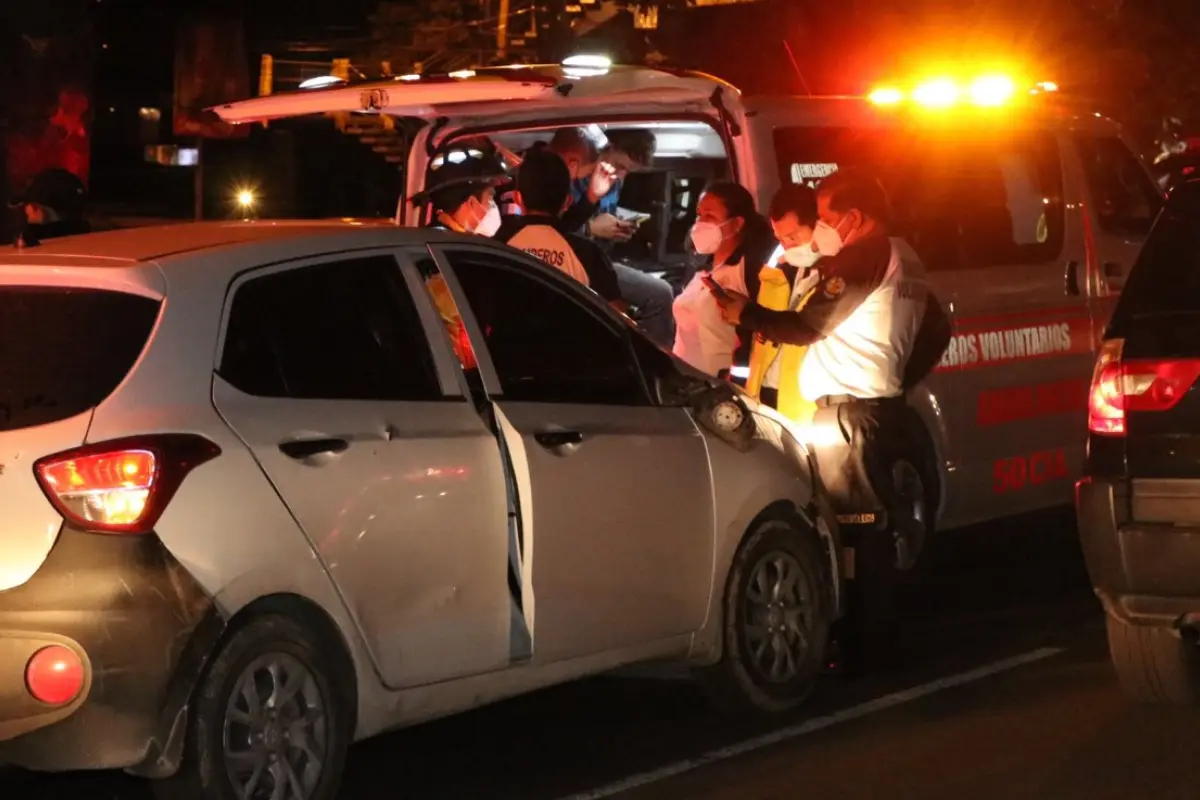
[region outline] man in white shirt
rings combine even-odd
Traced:
[[[799,376],[801,395],[818,406],[813,425],[843,432],[840,441],[814,445],[820,474],[839,514],[875,513],[879,526],[895,539],[884,549],[878,536],[866,531],[856,551],[864,617],[875,618],[891,600],[890,577],[896,567],[910,568],[925,530],[898,496],[891,471],[897,457],[905,456],[911,422],[905,399],[906,392],[932,372],[950,340],[950,323],[928,286],[921,261],[905,240],[888,237],[889,202],[882,186],[873,176],[852,169],[830,175],[819,187],[817,197],[818,222],[813,231],[812,244],[821,257],[817,264],[821,282],[812,297],[799,311],[770,311],[742,297],[713,289],[728,319],[781,344],[809,346]]]

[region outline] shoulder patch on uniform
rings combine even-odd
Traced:
[[[826,280],[823,289],[824,294],[830,299],[834,299],[844,292],[846,285],[845,279],[835,276]]]

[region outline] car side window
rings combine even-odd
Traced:
[[[558,289],[528,266],[496,256],[467,251],[450,251],[447,255],[483,335],[505,398],[515,401],[636,406],[650,404],[644,381],[628,340],[628,333],[602,318],[598,310]]]
[[[1148,233],[1163,205],[1163,195],[1147,174],[1140,161],[1118,136],[1075,135],[1075,143],[1082,163],[1098,224],[1105,232],[1116,235],[1144,235]]]
[[[431,353],[417,311],[393,256],[369,256],[298,267],[251,278],[237,287],[231,304],[219,374],[238,389],[255,396],[301,399],[382,400],[434,400],[442,397]]]

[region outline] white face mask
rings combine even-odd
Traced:
[[[713,255],[719,248],[723,241],[722,226],[715,223],[704,221],[700,221],[695,223],[690,232],[690,237],[696,252],[702,255]]]
[[[810,242],[785,250],[783,254],[783,259],[790,265],[799,269],[806,269],[810,267],[821,257],[820,253],[815,252],[811,242]]]
[[[498,206],[494,203],[490,203],[486,212],[476,225],[473,232],[478,235],[490,238],[495,235],[501,225],[502,219]]]
[[[812,239],[812,246],[820,256],[833,256],[840,252],[844,245],[843,238],[836,228],[820,220],[814,228]]]

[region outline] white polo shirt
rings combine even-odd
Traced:
[[[780,344],[810,345],[799,374],[800,393],[809,402],[825,396],[849,395],[862,398],[884,398],[902,395],[904,371],[924,315],[929,289],[920,259],[905,241],[874,235],[851,244],[837,255],[818,261],[820,283],[809,300],[800,311],[775,312],[752,306],[742,315],[744,324]]]
[[[732,367],[734,354],[740,344],[736,328],[724,320],[717,302],[702,281],[703,276],[710,275],[720,285],[734,293],[748,295],[745,277],[745,263],[743,259],[735,263],[717,266],[710,272],[698,271],[673,303],[676,332],[673,353],[693,367],[713,376]]]

